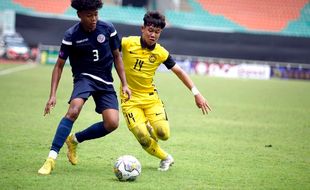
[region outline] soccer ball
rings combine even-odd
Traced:
[[[121,181],[133,181],[141,174],[141,170],[142,168],[140,163],[138,160],[138,159],[133,156],[129,155],[124,155],[120,157],[119,157],[115,163],[113,168],[115,176]]]

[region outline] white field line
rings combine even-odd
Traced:
[[[0,76],[9,74],[20,71],[27,70],[33,68],[37,66],[37,64],[29,63],[24,65],[23,65],[7,69],[3,70],[0,70]]]

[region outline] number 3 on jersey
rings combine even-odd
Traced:
[[[99,59],[99,53],[97,49],[96,49],[92,51],[93,53],[94,58],[93,61],[98,61]]]

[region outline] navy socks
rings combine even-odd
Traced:
[[[52,143],[51,150],[53,150],[58,153],[60,153],[59,152],[71,131],[74,122],[64,117],[60,122],[57,129]],[[110,131],[107,131],[104,127],[104,126],[103,122],[99,122],[94,124],[82,131],[75,134],[77,141],[80,143],[86,140],[89,140],[99,138],[104,136],[110,133]]]
[[[96,123],[87,128],[86,129],[75,134],[77,141],[80,143],[86,140],[89,140],[99,138],[104,136],[110,133],[110,132],[105,129],[104,126],[103,122],[100,122]]]
[[[56,133],[53,140],[51,150],[53,150],[58,153],[62,147],[66,139],[70,133],[73,125],[73,121],[69,120],[69,119],[64,117],[60,122],[56,131]]]

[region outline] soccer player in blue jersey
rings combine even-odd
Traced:
[[[128,86],[132,93],[131,99],[127,101],[127,97],[121,94],[121,103],[122,111],[127,123],[128,128],[134,135],[145,151],[161,160],[159,166],[158,170],[163,171],[167,171],[174,162],[173,157],[162,149],[159,145],[158,140],[168,140],[170,136],[170,129],[167,115],[163,104],[159,96],[153,81],[156,71],[160,64],[164,64],[169,69],[181,80],[188,89],[192,91],[195,102],[198,108],[202,110],[203,114],[207,114],[211,109],[207,101],[199,91],[194,83],[182,68],[178,66],[168,51],[157,42],[166,24],[164,15],[156,11],[150,11],[145,14],[144,19],[144,23],[141,28],[142,36],[131,36],[122,38],[121,46],[122,50],[124,66]]]
[[[131,93],[127,85],[121,55],[119,51],[120,41],[114,26],[110,23],[98,20],[98,11],[103,5],[102,0],[71,0],[71,6],[77,10],[77,14],[81,21],[67,30],[61,45],[59,55],[52,74],[51,86],[49,99],[46,105],[44,115],[49,114],[51,110],[56,104],[56,93],[66,59],[69,58],[72,70],[74,86],[69,103],[69,107],[67,112],[60,122],[53,140],[48,157],[43,165],[38,171],[39,174],[46,175],[51,173],[55,166],[55,161],[60,150],[66,141],[68,148],[67,156],[72,165],[77,164],[76,148],[78,143],[88,140],[99,138],[104,136],[115,130],[118,126],[119,122],[118,102],[116,93],[113,86],[113,80],[111,71],[114,62],[116,70],[121,81],[122,91],[123,95],[130,99]],[[92,96],[96,105],[95,111],[102,115],[103,121],[94,124],[84,130],[74,134],[70,134],[74,122],[78,117],[83,106],[89,97]]]

